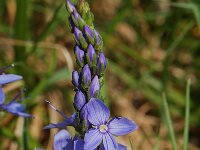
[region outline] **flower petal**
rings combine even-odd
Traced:
[[[116,141],[112,135],[108,133],[105,133],[103,136],[103,143],[105,150],[117,150],[118,149],[118,145]]]
[[[65,128],[68,124],[68,122],[64,121],[65,122],[61,122],[56,124],[50,124],[44,127],[43,129],[47,129],[58,128]]]
[[[66,119],[62,122],[55,124],[50,124],[44,127],[43,129],[59,128],[65,128],[67,126],[74,126],[75,125],[76,113],[73,113],[70,117]]]
[[[89,101],[87,105],[88,115],[88,119],[92,124],[97,126],[107,123],[107,119],[108,120],[110,116],[110,112],[106,105],[101,101],[97,99],[93,100],[93,97],[92,100]]]
[[[118,147],[117,150],[127,150],[127,147],[123,145],[118,143]],[[103,144],[100,148],[100,150],[105,150],[105,148]]]
[[[134,122],[129,120],[126,118],[121,117],[118,117],[114,118],[111,120],[110,121],[108,124],[108,128],[109,132],[113,134],[118,136],[120,135],[124,135],[129,133],[137,129],[138,127]]]
[[[78,139],[79,140],[75,140],[74,143],[74,150],[84,150],[84,140]]]
[[[5,107],[7,111],[15,113],[16,112],[22,112],[26,109],[25,108],[22,104],[15,102],[11,102],[13,103],[10,103],[4,106],[7,106]]]
[[[25,118],[34,118],[34,116],[24,112],[16,112],[16,113],[13,113],[14,115],[21,116],[21,117],[25,117]],[[12,112],[11,112],[12,113]]]
[[[1,108],[6,111],[15,115],[16,115],[24,117],[33,117],[33,116],[24,112],[25,109],[23,105],[19,103],[15,102],[10,103],[5,105],[2,105]]]
[[[0,86],[0,105],[4,103],[5,99],[5,95],[2,88]]]
[[[118,143],[118,150],[127,150],[127,147],[123,145]]]
[[[83,119],[86,126],[87,127],[89,127],[90,123],[88,120],[88,116],[87,105],[89,103],[85,104],[83,108],[81,110],[80,114],[80,118]]]
[[[4,75],[0,75],[0,85],[6,84],[12,82],[19,80],[23,79],[22,78],[22,76],[11,74],[2,74]]]
[[[66,130],[62,129],[64,130],[62,130],[55,134],[54,139],[54,150],[62,150],[67,147],[68,143],[69,145],[70,143],[71,140],[72,142],[70,133]],[[72,149],[74,148],[72,147],[71,147]]]
[[[84,148],[86,150],[94,150],[102,141],[103,136],[101,132],[97,129],[91,129],[87,131],[84,138],[84,143],[85,141]]]

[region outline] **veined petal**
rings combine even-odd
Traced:
[[[108,120],[110,116],[110,112],[106,105],[101,101],[97,99],[93,100],[90,100],[87,105],[88,115],[88,119],[90,122],[91,123],[94,125],[98,126],[106,123]]]
[[[118,136],[127,134],[137,129],[138,127],[134,122],[129,120],[126,118],[121,117],[118,117],[114,118],[111,120],[110,121],[108,124],[108,128],[109,132],[113,134]]]
[[[69,132],[68,131],[63,129],[64,130],[62,130],[55,134],[54,139],[54,150],[62,150],[67,147],[67,145],[70,141],[71,140],[71,136]]]
[[[0,105],[4,103],[5,99],[5,95],[2,88],[0,86]]]
[[[117,150],[127,150],[127,147],[123,145],[118,143],[118,147]],[[103,144],[100,148],[100,150],[105,150],[105,148]]]
[[[97,129],[93,129],[95,128],[88,130],[85,135],[84,140],[85,144],[84,145],[84,150],[94,150],[102,141],[103,136],[101,132]]]
[[[12,82],[19,80],[23,79],[22,78],[22,76],[11,74],[2,74],[4,75],[0,75],[0,85],[6,84]]]
[[[103,143],[105,150],[118,150],[118,145],[116,141],[112,135],[108,133],[105,133],[103,136]]]

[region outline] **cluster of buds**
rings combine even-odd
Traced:
[[[118,136],[127,134],[137,129],[137,125],[134,122],[122,117],[116,117],[110,120],[110,111],[101,99],[101,88],[103,84],[103,76],[105,72],[106,66],[106,59],[102,51],[103,45],[102,39],[96,29],[94,29],[93,22],[93,16],[90,11],[88,3],[83,0],[79,2],[78,9],[68,0],[66,0],[66,4],[69,15],[70,28],[76,42],[74,49],[75,58],[79,68],[72,72],[72,81],[75,90],[74,105],[76,112],[69,117],[67,117],[48,102],[50,106],[65,118],[64,122],[53,124],[47,125],[44,129],[57,128],[64,128],[67,126],[73,126],[77,132],[77,134],[73,139],[67,130],[62,130],[55,135],[54,142],[54,149],[59,150],[67,149],[82,150],[97,150],[101,149],[110,150],[122,150],[126,149],[126,147],[116,142],[113,136],[114,135]]]

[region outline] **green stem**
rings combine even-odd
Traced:
[[[185,114],[185,118],[184,133],[184,137],[183,146],[183,150],[187,150],[188,148],[189,131],[190,113],[190,89],[191,79],[188,79],[186,89],[186,103]]]
[[[162,99],[164,110],[165,122],[166,120],[167,128],[168,128],[171,141],[173,150],[177,150],[177,145],[175,136],[173,127],[171,117],[169,111],[168,103],[167,102],[165,93],[162,94]]]
[[[26,32],[27,28],[27,21],[28,23],[27,16],[28,3],[27,0],[17,0],[17,9],[15,21],[15,28],[14,35],[16,39],[25,40],[26,40],[27,30]],[[25,57],[25,47],[23,46],[17,46],[15,47],[15,51],[16,59],[19,60],[23,60]]]

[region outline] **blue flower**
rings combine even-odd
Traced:
[[[84,141],[82,140],[76,135],[75,136],[72,140],[72,138],[70,134],[67,130],[64,129],[55,134],[54,139],[54,150],[85,150],[83,149],[84,145]]]
[[[17,102],[16,99],[13,100],[7,104],[4,104],[5,100],[5,95],[2,88],[0,88],[0,109],[3,109],[1,110],[6,111],[15,115],[21,116],[24,117],[31,117],[33,116],[24,112],[25,109],[24,106]]]
[[[93,150],[103,142],[103,147],[104,145],[105,150],[117,150],[118,148],[118,144],[114,138],[113,134],[114,135],[118,136],[127,134],[137,129],[137,125],[134,122],[122,117],[116,117],[110,120],[108,120],[110,116],[110,112],[109,110],[103,102],[97,99],[96,100],[92,100],[87,103],[88,119],[91,124],[92,124],[92,128],[87,131],[84,138],[84,143],[85,141],[84,148],[85,150],[89,150],[89,149]]]
[[[15,115],[21,116],[24,117],[31,117],[33,116],[24,112],[25,109],[24,106],[19,103],[18,103],[16,99],[19,97],[17,95],[12,101],[7,104],[4,104],[5,100],[5,95],[2,88],[1,89],[2,85],[10,83],[15,81],[23,79],[21,78],[23,77],[18,75],[12,74],[3,74],[1,75],[0,76],[0,109],[3,109],[1,110],[6,111]],[[6,67],[1,70],[0,72],[2,72],[7,69],[14,66],[15,65],[11,65],[11,66]]]

